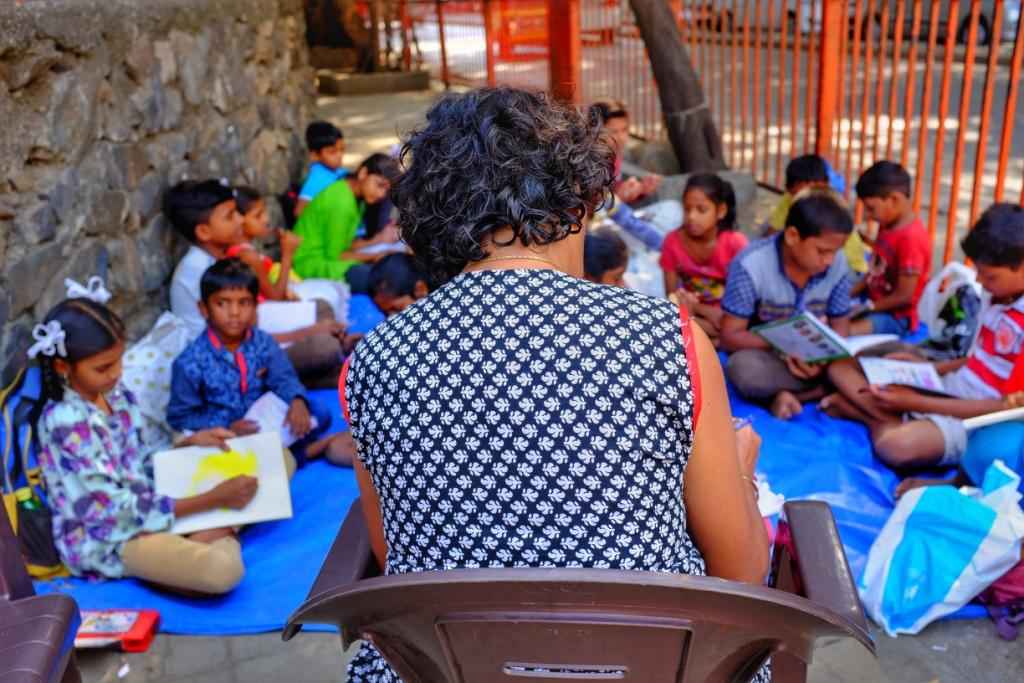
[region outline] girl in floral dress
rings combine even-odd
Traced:
[[[237,476],[202,494],[175,500],[156,493],[151,456],[171,443],[151,443],[141,428],[143,419],[132,393],[121,384],[122,357],[125,349],[124,326],[118,317],[102,304],[86,298],[67,299],[56,306],[33,333],[36,343],[28,353],[39,359],[42,372],[44,406],[38,421],[39,456],[53,517],[54,542],[63,561],[74,575],[113,579],[130,576],[187,594],[223,594],[236,587],[244,573],[239,542],[231,529],[216,529],[181,537],[168,532],[176,518],[218,508],[243,509],[254,496],[258,485],[255,477]],[[198,432],[178,442],[177,446],[198,445],[226,447],[224,440],[234,435],[222,428]]]

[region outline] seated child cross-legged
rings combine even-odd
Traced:
[[[932,244],[928,232],[913,209],[911,201],[911,177],[900,164],[889,161],[880,161],[865,171],[858,180],[856,187],[858,197],[864,204],[868,218],[877,222],[879,227],[869,270],[865,278],[854,286],[851,293],[855,297],[866,291],[872,312],[851,322],[851,334],[904,334],[915,331],[918,325],[917,305],[927,284],[931,265]]]
[[[731,262],[748,244],[746,237],[736,229],[736,206],[734,190],[729,182],[712,173],[691,175],[683,193],[684,221],[682,226],[668,235],[663,243],[660,264],[664,274],[666,293],[687,307],[689,314],[704,330],[714,343],[718,346],[722,320],[721,300],[725,290],[726,276]]]
[[[232,529],[210,530],[183,536],[168,533],[176,518],[221,508],[244,509],[256,493],[258,482],[254,477],[239,476],[222,483],[206,493],[176,500],[157,494],[153,477],[152,455],[171,446],[169,442],[151,441],[158,432],[143,429],[143,417],[132,393],[121,384],[121,363],[125,348],[125,329],[119,318],[102,304],[86,299],[67,299],[56,306],[37,329],[38,342],[29,353],[39,359],[42,372],[44,406],[38,421],[39,458],[53,513],[54,540],[62,560],[74,575],[113,579],[132,576],[181,593],[222,594],[231,590],[242,580],[244,569],[239,542]],[[227,447],[224,440],[235,435],[224,428],[200,430],[175,444]]]
[[[966,358],[937,363],[936,368],[950,397],[927,395],[905,387],[870,387],[856,361],[840,361],[830,366],[829,375],[839,392],[827,399],[826,408],[830,413],[862,422],[870,428],[877,456],[891,467],[900,468],[957,464],[966,447],[967,437],[962,420],[1009,407],[1006,397],[1024,387],[1024,208],[1011,204],[995,204],[983,214],[974,228],[961,242],[964,252],[976,265],[979,281],[992,297],[991,302],[982,312],[980,332]],[[889,356],[897,359],[923,361],[904,352]]]
[[[347,282],[353,293],[367,293],[370,265],[393,252],[366,251],[366,247],[375,247],[393,242],[397,237],[392,230],[382,230],[370,239],[357,239],[357,232],[367,205],[372,205],[382,201],[387,197],[391,184],[399,175],[398,162],[383,154],[374,154],[363,161],[356,173],[334,183],[322,191],[304,210],[293,230],[303,239],[294,256],[294,268],[303,279],[320,278]]]
[[[822,366],[808,364],[792,357],[782,357],[761,337],[749,330],[756,325],[787,319],[803,311],[827,319],[832,329],[846,337],[849,328],[851,276],[841,250],[853,227],[852,218],[840,199],[831,190],[811,189],[794,203],[786,220],[787,227],[782,233],[754,243],[734,260],[730,268],[722,304],[721,347],[732,352],[726,367],[726,374],[744,398],[758,402],[770,402],[773,414],[785,420],[802,411],[802,403],[822,396]]]
[[[260,426],[244,417],[249,410],[265,393],[272,392],[288,406],[286,424],[299,440],[290,447],[298,462],[327,453],[328,459],[337,464],[350,464],[350,444],[344,435],[323,438],[331,419],[329,413],[308,402],[303,387],[285,354],[271,336],[255,327],[258,280],[249,268],[236,259],[225,259],[215,263],[202,276],[200,309],[208,324],[206,331],[192,342],[175,361],[172,368],[171,395],[167,411],[167,420],[171,427],[180,431],[225,427],[240,435],[256,433]],[[319,425],[313,428],[311,420],[310,408]]]
[[[585,237],[584,248],[584,275],[586,279],[597,284],[601,284],[622,287],[626,286],[624,277],[629,263],[629,254],[627,245],[612,229],[602,228],[588,233]]]

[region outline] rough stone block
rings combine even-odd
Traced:
[[[166,85],[174,81],[177,76],[177,64],[173,46],[169,40],[158,40],[153,43],[154,56],[157,63],[159,77],[162,83]]]
[[[3,386],[8,386],[14,379],[18,372],[28,364],[29,360],[26,354],[33,342],[31,331],[28,320],[24,320],[10,326],[4,338],[3,349],[3,368],[0,378]]]
[[[130,205],[128,194],[123,191],[116,190],[102,192],[93,199],[88,216],[84,223],[86,235],[108,235],[113,236],[121,234],[127,231]]]
[[[142,276],[142,291],[151,292],[159,289],[167,280],[173,271],[175,250],[175,239],[172,228],[166,219],[161,213],[151,219],[135,239],[137,252],[140,259],[140,268]]]
[[[185,97],[188,103],[197,106],[203,102],[208,86],[206,80],[210,46],[210,42],[207,34],[192,35],[176,30],[171,32],[170,37],[173,50],[179,59],[178,68],[178,73]]]
[[[94,241],[85,244],[77,243],[68,246],[65,252],[67,255],[62,267],[51,278],[33,277],[32,281],[37,294],[39,284],[47,283],[34,307],[35,319],[41,319],[58,303],[66,297],[65,279],[70,278],[84,284],[91,276],[97,275],[108,281],[109,253],[107,246]]]
[[[149,170],[150,166],[145,147],[140,144],[121,144],[113,147],[113,162],[119,173],[124,185],[132,189],[136,188],[143,177]]]
[[[56,236],[57,224],[57,217],[48,201],[36,201],[32,205],[21,210],[14,222],[15,229],[21,238],[29,245],[33,245],[52,239]]]
[[[5,63],[0,63],[0,80],[5,80],[11,92],[27,87],[61,61],[62,57],[56,48],[53,40],[39,40],[28,46],[24,53],[11,59]]]
[[[137,213],[145,220],[160,210],[162,196],[167,187],[166,176],[160,172],[152,172],[145,176],[133,194],[131,203]]]
[[[108,284],[110,291],[123,300],[134,301],[144,290],[144,279],[142,271],[142,262],[135,242],[129,236],[109,243],[109,250],[110,266]]]
[[[63,261],[61,244],[47,243],[27,252],[25,256],[8,267],[3,278],[5,289],[10,293],[11,299],[10,307],[12,315],[17,316],[34,304],[39,293],[41,285],[49,281],[59,269]]]

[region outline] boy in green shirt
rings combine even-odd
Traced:
[[[293,258],[293,269],[304,279],[326,279],[347,281],[353,293],[366,293],[368,285],[370,264],[391,253],[404,250],[386,248],[387,243],[398,241],[394,230],[385,229],[369,240],[357,238],[357,232],[366,206],[380,202],[386,197],[392,182],[399,176],[399,167],[396,161],[384,154],[374,154],[363,161],[357,172],[332,184],[317,195],[305,208],[293,231],[303,239]]]

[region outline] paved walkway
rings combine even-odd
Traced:
[[[81,657],[85,683],[313,683],[344,681],[345,662],[355,650],[343,655],[337,635],[301,634],[290,643],[283,643],[277,633],[250,636],[219,637],[159,636],[148,653],[131,655],[107,652],[85,652]],[[877,664],[857,648],[841,642],[825,645],[809,675],[813,683],[859,683],[878,679],[890,683],[929,683],[971,681],[975,683],[1003,683],[1020,680],[1024,666],[1024,646],[999,640],[988,621],[939,623],[918,636],[893,639],[875,631],[879,657]],[[398,140],[398,135],[418,125],[436,93],[407,93],[392,95],[320,99],[320,115],[342,126],[347,141],[346,166],[353,167],[365,156],[375,151],[385,151]],[[771,202],[760,196],[756,206],[770,208]]]

